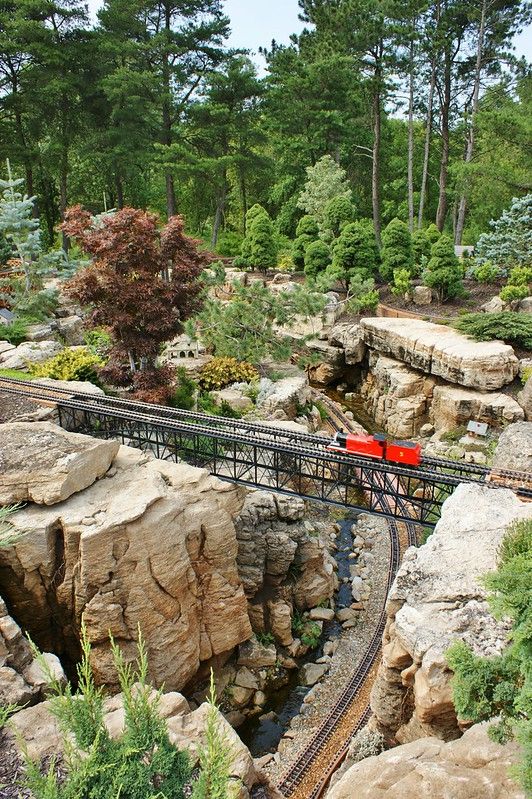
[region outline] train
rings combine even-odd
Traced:
[[[327,449],[377,460],[383,460],[407,466],[419,466],[422,458],[420,443],[405,441],[388,441],[383,434],[372,434],[347,433],[342,430],[336,433]]]

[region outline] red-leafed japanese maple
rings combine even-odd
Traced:
[[[95,222],[89,213],[78,205],[67,210],[61,229],[78,243],[85,253],[92,256],[92,262],[70,281],[67,288],[69,295],[90,310],[88,319],[91,326],[107,327],[112,340],[109,363],[102,371],[104,378],[117,385],[135,385],[137,396],[154,401],[163,400],[171,377],[170,369],[155,369],[155,361],[162,343],[169,340],[180,331],[182,322],[200,309],[202,285],[199,276],[208,262],[208,257],[197,249],[198,242],[184,234],[182,218],[174,215],[163,228],[158,228],[158,218],[155,214],[128,207]]]

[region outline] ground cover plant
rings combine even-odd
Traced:
[[[532,349],[532,318],[530,314],[507,311],[497,313],[479,313],[465,314],[453,322],[454,326],[462,332],[467,334],[480,341],[486,341],[498,339],[528,349]]]

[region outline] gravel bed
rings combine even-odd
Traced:
[[[36,402],[24,397],[11,394],[7,392],[0,392],[0,424],[11,421],[24,414],[35,412],[39,406]]]
[[[292,720],[288,735],[295,734],[295,738],[286,737],[282,739],[278,751],[273,760],[263,768],[276,784],[297,756],[308,747],[309,742],[343,690],[357,667],[373,635],[381,614],[387,593],[387,582],[390,554],[390,541],[388,525],[384,519],[372,517],[371,524],[379,528],[373,540],[370,586],[371,593],[365,609],[359,612],[356,626],[342,631],[338,648],[333,657],[331,667],[324,680],[311,690],[312,701],[305,703],[300,714]]]

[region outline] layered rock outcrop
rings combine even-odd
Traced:
[[[490,655],[500,652],[505,645],[508,631],[507,625],[492,618],[480,580],[481,576],[497,567],[497,552],[508,525],[517,518],[532,518],[532,505],[522,502],[509,490],[462,483],[445,503],[435,531],[424,546],[407,550],[389,596],[381,666],[372,692],[371,703],[375,725],[389,740],[404,743],[428,735],[447,740],[459,737],[460,730],[453,704],[450,680],[452,675],[446,663],[445,654],[451,643],[458,638],[467,642],[477,654]]]
[[[340,780],[327,794],[327,799],[409,799],[415,796],[433,799],[525,799],[525,794],[509,775],[509,767],[516,763],[519,757],[518,747],[514,742],[502,746],[490,740],[487,733],[488,723],[475,725],[458,740],[446,743],[433,738],[424,738],[365,759],[351,767]]]
[[[361,332],[363,340],[370,348],[410,365],[427,374],[440,377],[450,382],[484,391],[496,390],[511,382],[517,374],[519,364],[512,348],[500,341],[476,342],[448,327],[414,319],[380,318],[368,318],[361,321]]]
[[[369,370],[366,378],[361,387],[361,394],[366,408],[377,424],[388,431],[391,435],[402,438],[407,438],[417,435],[422,425],[428,421],[429,410],[434,388],[435,380],[391,358],[381,355],[376,352],[371,352],[369,358]]]
[[[529,475],[532,474],[532,423],[522,421],[508,426],[500,436],[494,456],[492,464],[494,470],[510,470],[523,472]]]
[[[439,385],[434,388],[430,414],[431,422],[439,432],[448,431],[467,424],[471,419],[480,422],[485,422],[491,427],[501,427],[507,424],[519,421],[524,418],[524,411],[513,398],[503,393],[481,392],[448,385]]]
[[[201,661],[231,650],[251,636],[246,600],[236,564],[237,544],[233,520],[242,506],[244,492],[207,474],[204,470],[154,460],[138,450],[121,447],[105,475],[62,502],[55,484],[39,493],[39,504],[30,505],[9,518],[15,530],[24,534],[13,547],[0,553],[0,587],[13,613],[42,649],[76,660],[82,613],[92,647],[93,664],[98,681],[111,684],[116,680],[107,637],[110,630],[128,657],[134,657],[139,625],[148,648],[151,678],[155,684],[178,690],[195,674]],[[72,443],[72,435],[50,425],[34,423],[28,434],[45,436],[40,447],[33,450],[34,460],[18,467],[19,483],[30,485],[29,474],[41,474],[49,468],[48,454]],[[20,432],[19,426],[3,425],[0,450],[6,458],[5,443]],[[117,445],[107,441],[106,459]],[[82,452],[85,437],[77,435]],[[102,472],[91,471],[93,481]]]

